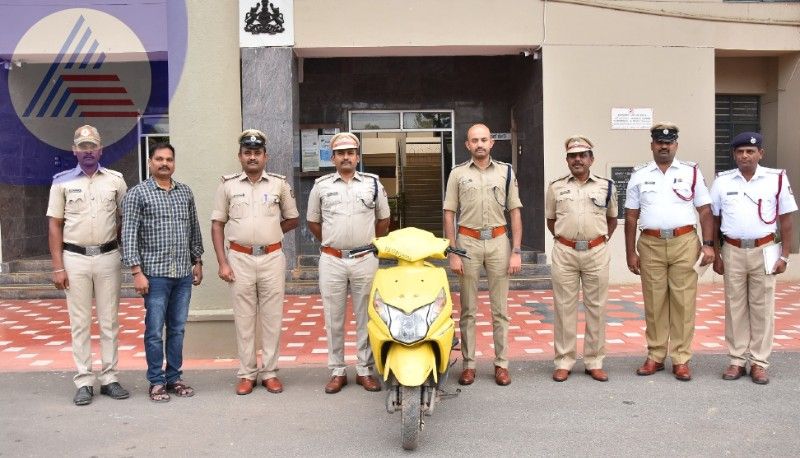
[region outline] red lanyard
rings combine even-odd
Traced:
[[[778,184],[778,191],[776,195],[776,205],[775,214],[774,218],[770,221],[766,221],[762,215],[762,200],[763,199],[759,198],[757,204],[758,215],[762,222],[766,224],[772,224],[776,222],[778,218],[779,214],[779,198],[781,191],[782,185],[783,171],[781,171],[779,175]]]
[[[695,194],[695,189],[697,178],[697,166],[693,166],[693,178],[691,186],[691,194],[687,197],[682,195],[673,187],[673,192],[681,199],[685,201],[693,201]]]

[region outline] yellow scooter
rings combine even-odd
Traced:
[[[432,414],[450,368],[450,354],[455,345],[451,295],[445,270],[430,263],[425,259],[445,259],[450,252],[466,257],[466,251],[450,248],[448,239],[438,238],[428,231],[408,227],[374,240],[373,244],[351,250],[350,257],[369,252],[375,253],[379,258],[396,260],[398,265],[379,269],[374,278],[370,298],[368,333],[377,371],[382,375],[388,391],[387,410],[391,413],[401,410],[402,446],[409,451],[417,447],[419,433],[424,425],[423,417]]]

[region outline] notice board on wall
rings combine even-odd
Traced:
[[[624,219],[624,212],[627,186],[630,180],[630,178],[634,170],[634,166],[613,165],[609,165],[609,176],[614,182],[617,190],[618,210],[617,219]]]
[[[323,168],[329,168],[333,167],[332,156],[332,151],[330,145],[330,141],[335,134],[340,132],[339,127],[311,127],[307,128],[301,128],[300,132],[301,152],[301,164],[302,172],[309,172],[318,171]]]

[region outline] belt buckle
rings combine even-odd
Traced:
[[[740,242],[740,247],[749,249],[757,247],[756,246],[756,240],[754,239],[741,239]]]
[[[341,252],[341,258],[350,258],[350,256],[351,250],[340,250]]]
[[[673,238],[674,234],[674,230],[672,229],[660,229],[659,232],[659,237],[663,239],[669,239]]]
[[[101,249],[101,247],[96,245],[97,246],[86,246],[85,249],[85,255],[90,256],[96,256],[102,254]]]
[[[491,228],[484,228],[479,231],[480,234],[479,239],[482,240],[490,240],[494,237],[492,235],[493,229]]]
[[[257,256],[265,254],[265,246],[253,246],[252,249],[252,255]]]
[[[583,240],[578,240],[580,241],[575,241],[575,245],[574,249],[577,251],[585,251],[589,250],[589,241]]]

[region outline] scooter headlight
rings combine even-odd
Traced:
[[[410,344],[423,339],[427,334],[429,328],[439,315],[444,307],[446,297],[443,288],[440,293],[433,302],[418,308],[411,313],[407,314],[401,310],[383,302],[378,292],[376,291],[374,302],[374,306],[380,317],[387,325],[393,338],[403,343]]]

